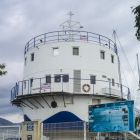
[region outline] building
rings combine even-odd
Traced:
[[[24,113],[24,117],[25,121],[21,130],[28,131],[23,134],[24,139],[33,140],[35,133],[39,139],[59,139],[58,134],[52,132],[61,130],[61,139],[70,139],[70,135],[74,140],[78,137],[83,139],[87,136],[84,132],[84,122],[88,122],[88,106],[97,104],[106,103],[124,100],[130,97],[129,88],[121,84],[121,78],[118,53],[116,44],[110,39],[105,36],[85,31],[81,31],[81,26],[79,22],[75,22],[71,19],[72,13],[70,13],[70,19],[61,25],[63,27],[61,31],[48,32],[33,38],[26,44],[24,54],[24,73],[23,80],[16,83],[16,84],[11,91],[11,102],[22,109]],[[93,134],[92,139],[96,138]],[[30,132],[35,129],[36,132]],[[34,126],[40,126],[35,128]]]

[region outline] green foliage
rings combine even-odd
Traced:
[[[5,64],[0,64],[0,76],[4,75],[8,72],[6,71],[5,70]]]
[[[135,26],[134,26],[136,29],[136,34],[135,34],[138,40],[140,41],[140,5],[136,7],[131,11],[134,13],[135,17]]]
[[[140,117],[136,117],[135,120],[135,128],[137,128],[140,124]]]

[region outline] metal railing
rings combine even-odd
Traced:
[[[117,55],[117,48],[115,43],[110,39],[106,37],[99,34],[97,34],[90,32],[85,31],[69,30],[64,30],[62,31],[57,31],[45,33],[37,36],[33,38],[29,41],[27,43],[25,46],[25,51],[24,53],[28,52],[29,49],[37,47],[42,44],[50,43],[55,42],[83,42],[81,41],[86,42],[93,42],[113,50]]]
[[[20,140],[21,137],[20,132],[20,125],[11,125],[9,126],[0,126],[0,140]]]
[[[88,126],[89,128],[88,123],[84,122],[80,121],[82,122],[67,122],[53,123],[49,123],[43,124],[43,136],[48,138],[51,139],[64,139],[72,138],[70,139],[91,140],[124,140],[140,140],[140,137],[132,132],[102,132],[98,133],[94,132],[90,132]]]
[[[50,82],[46,82],[46,77],[40,78],[31,79],[27,80],[19,81],[11,90],[11,101],[15,100],[18,96],[35,94],[48,93],[61,93],[78,94],[84,94],[101,95],[111,97],[115,97],[127,99],[130,99],[130,92],[129,88],[125,86],[118,83],[112,83],[111,81],[97,80],[97,78],[94,82],[96,83],[92,83],[91,80],[92,79],[82,79],[70,78],[63,80],[63,74],[60,80],[61,81],[55,81],[55,77],[51,77]]]

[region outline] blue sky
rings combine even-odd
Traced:
[[[121,61],[122,74],[122,78],[124,83],[131,88],[133,99],[135,99],[139,96],[136,91],[138,78],[137,80],[136,53],[139,53],[139,46],[140,42],[137,41],[134,35],[135,33],[134,24],[134,16],[131,7],[139,4],[139,0],[75,0],[23,0],[1,0],[0,3],[0,63],[6,63],[7,67],[8,74],[6,76],[0,77],[0,117],[8,119],[14,122],[22,121],[22,113],[19,109],[14,106],[10,105],[10,90],[14,85],[16,81],[22,80],[24,51],[24,46],[28,40],[37,35],[47,32],[56,30],[60,30],[59,25],[64,22],[68,18],[67,14],[70,10],[74,12],[73,18],[78,21],[84,26],[84,30],[104,35],[112,39],[112,33],[114,28],[116,30],[127,57],[131,66],[130,68],[128,64],[121,48],[118,48]],[[132,68],[134,72],[132,74],[131,69]]]

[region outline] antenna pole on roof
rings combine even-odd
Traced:
[[[139,81],[138,86],[138,90],[140,90],[140,71],[139,62],[139,58],[138,53],[136,54],[137,60],[138,71]]]
[[[69,11],[67,15],[69,16],[69,19],[64,22],[61,24],[60,25],[61,28],[62,26],[63,30],[67,30],[70,31],[76,29],[80,29],[84,27],[82,26],[81,26],[80,22],[74,21],[72,19],[73,15],[74,15],[72,11],[70,11],[70,13]]]

